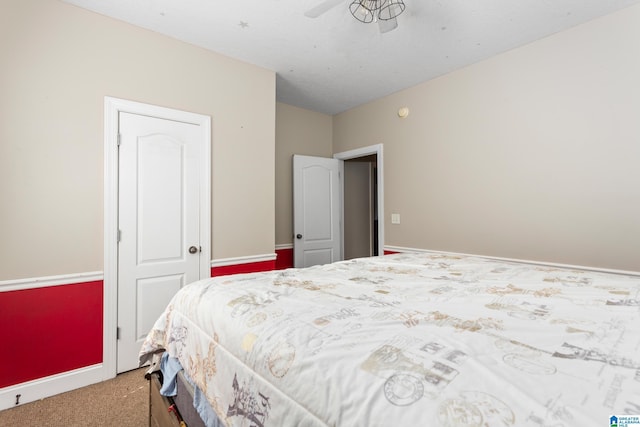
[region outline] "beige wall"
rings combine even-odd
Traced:
[[[276,244],[293,244],[292,169],[292,155],[297,154],[326,157],[332,157],[331,139],[332,135],[332,117],[327,115],[277,102],[276,107],[276,146],[275,155],[276,183]]]
[[[385,245],[442,250],[640,271],[640,60],[640,6],[636,6],[539,41],[333,117],[333,151],[338,152],[379,143],[384,143]],[[410,117],[401,120],[396,112],[402,106],[410,107]],[[390,224],[390,213],[401,213],[401,225]]]
[[[195,112],[212,116],[213,259],[274,253],[275,76],[273,72],[250,65],[54,0],[2,0],[0,7],[0,280],[103,270],[103,104],[105,95]]]
[[[385,241],[387,245],[448,250],[616,268],[640,270],[640,168],[636,167],[640,154],[640,88],[636,76],[640,74],[640,6],[633,7],[333,117],[275,102],[275,74],[54,0],[3,0],[0,9],[0,280],[102,270],[103,98],[107,95],[210,115],[213,121],[213,259],[273,252],[273,244],[291,244],[291,154],[326,155],[383,142],[385,153]],[[409,106],[411,115],[402,121],[395,113],[400,106]],[[401,225],[390,225],[390,213],[401,213]]]

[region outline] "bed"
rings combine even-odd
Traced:
[[[149,334],[140,353],[141,364],[163,353],[177,361],[218,420],[206,424],[229,426],[575,426],[606,426],[611,415],[640,414],[640,276],[521,263],[474,256],[427,252],[357,259],[316,267],[212,278],[189,284],[175,296]]]

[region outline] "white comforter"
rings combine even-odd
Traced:
[[[180,363],[202,391],[223,422],[231,426],[604,426],[611,415],[640,414],[640,277],[555,268],[436,253],[422,253],[360,259],[317,267],[213,278],[190,284],[179,292],[156,323],[143,346],[140,360],[164,349]]]

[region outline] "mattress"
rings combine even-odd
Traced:
[[[177,359],[226,426],[523,426],[604,425],[613,414],[640,414],[640,276],[569,269],[442,253],[419,253],[357,259],[316,267],[212,278],[190,284],[177,293],[149,334],[141,350],[141,362],[164,350]]]

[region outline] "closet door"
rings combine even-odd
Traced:
[[[199,189],[200,181],[198,161],[202,155],[202,140],[199,125],[121,112],[119,119],[120,138],[119,155],[119,189],[118,302],[117,372],[122,372],[138,367],[138,353],[144,339],[173,296],[181,287],[200,278],[201,263],[208,261],[201,258]]]

